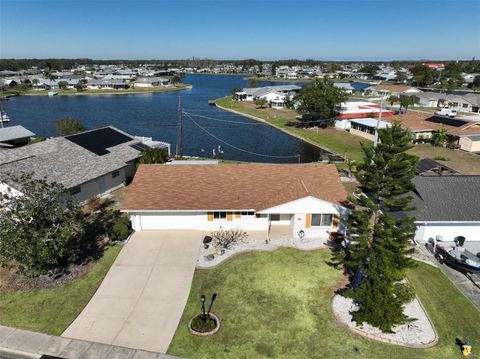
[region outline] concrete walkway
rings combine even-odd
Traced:
[[[67,359],[91,358],[114,359],[170,359],[179,358],[169,355],[108,345],[73,339],[69,339],[40,333],[8,327],[0,326],[0,358],[39,358],[43,355],[47,355]]]
[[[122,250],[97,291],[83,311],[61,336],[162,353],[166,352],[175,332],[184,309],[189,293],[202,238],[202,232],[181,230],[161,230],[136,232]]]

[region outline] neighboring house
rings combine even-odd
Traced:
[[[379,124],[377,119],[351,119],[350,122],[350,133],[370,140],[374,141],[377,133],[377,129],[384,129],[390,127],[390,123],[381,120]]]
[[[257,98],[268,96],[272,96],[276,97],[283,96],[289,96],[293,95],[301,90],[301,87],[296,85],[280,85],[278,86],[272,86],[253,88],[244,88],[241,92],[236,92],[234,96],[237,101],[253,101]]]
[[[10,147],[20,146],[28,143],[31,137],[36,135],[34,133],[20,125],[15,125],[17,126],[13,126],[2,128],[0,128],[0,150]],[[1,152],[2,155],[5,152]]]
[[[424,158],[419,161],[416,167],[416,174],[420,176],[438,176],[455,175],[460,174],[454,170],[449,167],[429,158]]]
[[[408,111],[407,113],[398,115],[393,119],[401,122],[403,127],[407,128],[411,131],[415,141],[431,140],[433,134],[442,128],[446,129],[451,139],[451,142],[457,143],[461,149],[470,152],[477,152],[480,147],[480,122],[459,118],[450,118],[434,115],[430,113],[414,111]],[[386,120],[391,122],[391,119]]]
[[[473,83],[474,80],[476,76],[480,76],[480,73],[474,73],[466,74],[468,73],[463,73],[462,75],[465,84],[469,84]]]
[[[179,166],[147,165],[140,166],[128,191],[122,210],[129,214],[134,231],[161,229],[193,229],[207,231],[235,228],[247,231],[262,231],[267,239],[270,232],[280,226],[294,237],[319,238],[328,239],[331,232],[345,231],[340,219],[346,216],[345,202],[347,195],[343,187],[335,166],[330,164],[238,164],[234,165],[183,165]]]
[[[96,195],[100,196],[124,185],[129,179],[133,178],[136,168],[136,164],[142,153],[148,147],[141,141],[128,134],[113,127],[109,126],[80,133],[75,135],[51,138],[45,141],[13,149],[3,150],[0,156],[0,177],[3,184],[15,188],[16,184],[10,181],[11,176],[23,173],[32,173],[37,178],[44,178],[48,181],[61,183],[78,201],[82,202]],[[16,189],[21,191],[21,187]]]
[[[88,81],[87,86],[86,84],[87,89],[94,90],[100,90],[98,89],[107,90],[128,89],[129,85],[123,80],[119,79],[113,79],[109,80],[107,79],[103,79],[97,80],[93,79]]]
[[[352,83],[346,82],[335,82],[334,85],[335,87],[343,89],[347,94],[352,94],[355,90],[355,88],[350,84]]]
[[[423,93],[414,94],[414,96],[418,98],[420,106],[436,108],[437,107],[441,108],[446,107],[454,109],[460,112],[471,112],[478,113],[480,109],[480,95],[474,94],[463,95],[463,96],[458,95],[448,94],[433,92],[425,92]]]
[[[480,176],[417,176],[414,180],[416,187],[412,194],[413,198],[411,205],[416,209],[405,214],[416,218],[415,223],[417,228],[415,240],[427,241],[440,235],[444,241],[453,241],[456,236],[464,236],[467,242],[480,242],[480,202],[478,196],[480,192]]]
[[[377,118],[380,113],[380,105],[376,103],[364,101],[348,101],[343,103],[336,109],[337,113],[336,119],[347,119],[370,118]],[[382,117],[386,117],[393,116],[393,112],[389,110],[382,109]]]
[[[393,95],[395,96],[406,95],[410,95],[422,92],[422,91],[414,87],[406,85],[382,84],[372,86],[365,89],[365,91],[371,92],[369,93],[374,96],[379,96],[383,98],[386,98]]]
[[[34,79],[36,80],[32,81],[32,90],[39,91],[48,90],[52,88],[52,81],[47,79]]]
[[[159,77],[147,77],[145,78],[141,78],[137,79],[134,83],[134,87],[137,88],[150,88],[154,87],[167,86],[170,84],[170,80],[165,78]]]
[[[14,87],[18,85],[19,83],[20,82],[13,79],[4,79],[3,82],[3,87]]]

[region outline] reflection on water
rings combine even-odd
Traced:
[[[217,154],[219,144],[224,159],[257,162],[298,162],[298,154],[302,163],[321,160],[322,151],[316,147],[286,134],[269,126],[244,117],[229,113],[209,105],[207,100],[229,95],[233,87],[243,88],[247,82],[244,78],[237,76],[187,75],[184,80],[185,83],[192,84],[194,88],[177,92],[142,94],[66,96],[24,96],[13,98],[2,103],[11,119],[10,125],[20,124],[34,132],[39,136],[54,136],[53,120],[65,117],[79,118],[89,129],[111,124],[133,135],[151,136],[155,139],[170,142],[174,150],[177,142],[179,96],[181,96],[182,107],[187,111],[204,117],[194,117],[196,122],[209,133],[196,126],[188,117],[184,117],[184,154],[193,156],[212,157],[214,148]],[[280,84],[276,83],[259,82],[263,86],[269,84]]]

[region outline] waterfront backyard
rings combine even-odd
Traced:
[[[227,96],[216,100],[217,105],[222,108],[258,118],[284,131],[325,149],[342,155],[346,154],[348,158],[354,160],[358,163],[363,159],[362,143],[367,145],[373,142],[344,131],[333,128],[306,128],[296,127],[298,113],[290,109],[278,110],[267,108],[259,109],[254,102],[248,101],[241,102],[233,100],[231,96]],[[408,151],[421,159],[426,158],[432,158],[464,175],[476,175],[480,174],[480,157],[478,154],[470,153],[460,150],[453,150],[448,148],[431,146],[431,144],[418,144]]]
[[[227,96],[216,100],[216,104],[222,108],[228,109],[259,118],[276,127],[286,132],[303,139],[322,148],[336,153],[342,156],[346,154],[349,158],[356,161],[360,161],[363,155],[361,148],[361,143],[367,143],[371,141],[352,135],[343,131],[339,131],[333,128],[320,129],[308,128],[301,128],[294,125],[299,122],[297,119],[298,113],[290,109],[278,110],[268,108],[258,109],[254,102],[246,101],[241,102],[233,100],[231,96]]]
[[[411,349],[367,339],[353,334],[336,323],[333,315],[331,302],[334,291],[344,283],[342,273],[326,264],[330,256],[329,250],[325,249],[306,252],[294,249],[280,249],[273,252],[259,252],[246,254],[232,259],[213,269],[196,271],[187,305],[174,338],[169,348],[169,353],[185,357],[206,358],[364,358],[453,358],[462,356],[455,339],[470,340],[475,348],[480,345],[480,330],[477,325],[480,321],[480,314],[473,306],[437,268],[421,263],[409,272],[408,278],[416,290],[439,335],[439,343],[431,349]],[[212,310],[221,318],[221,330],[213,337],[195,337],[188,332],[188,321],[200,311],[200,294],[206,294],[208,299],[214,292],[219,294]]]

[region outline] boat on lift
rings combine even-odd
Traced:
[[[48,96],[54,96],[58,95],[58,92],[54,91],[49,91],[48,94]]]
[[[1,111],[0,114],[0,122],[10,122],[10,118],[9,117],[6,113],[5,111]]]

